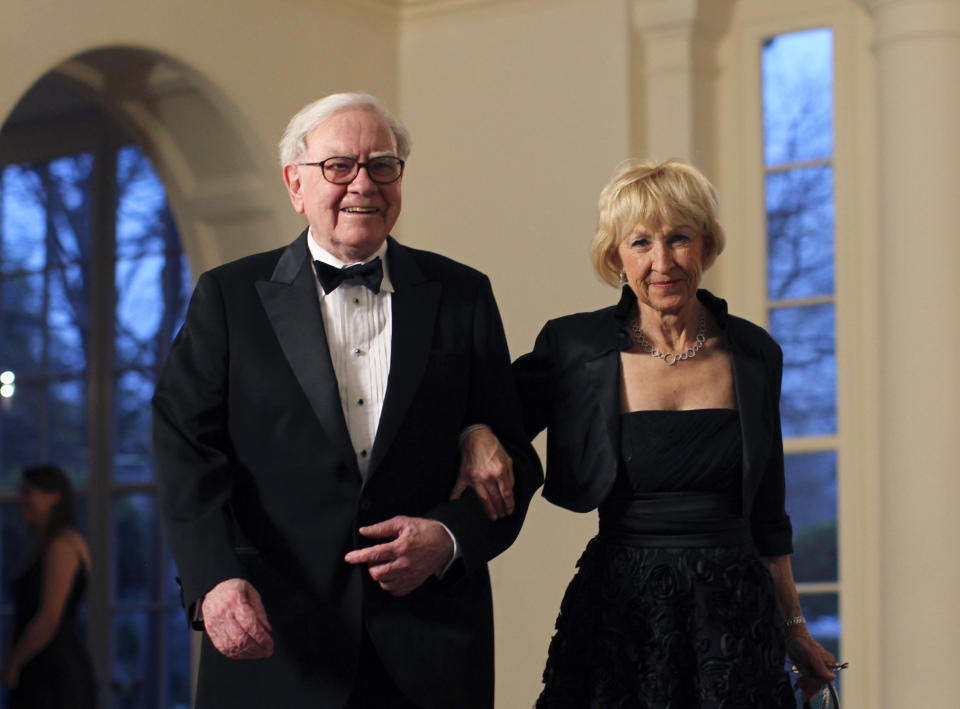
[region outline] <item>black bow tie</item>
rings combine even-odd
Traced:
[[[315,270],[325,293],[330,293],[345,281],[356,280],[376,294],[380,292],[383,273],[382,260],[378,257],[371,261],[361,264],[355,264],[341,269],[318,260],[314,261]]]

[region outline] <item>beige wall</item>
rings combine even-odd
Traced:
[[[956,379],[937,374],[950,368],[955,318],[943,320],[938,302],[960,302],[952,268],[960,258],[953,233],[957,215],[936,206],[922,210],[919,234],[907,234],[918,215],[896,195],[912,184],[912,201],[929,193],[916,181],[926,179],[945,200],[959,192],[955,132],[960,112],[955,69],[958,17],[956,0],[501,0],[235,0],[231,1],[47,0],[0,3],[0,117],[5,116],[34,81],[58,66],[102,96],[145,141],[166,180],[195,270],[290,240],[301,221],[289,211],[273,148],[288,115],[307,101],[332,91],[360,89],[379,94],[404,118],[413,133],[414,149],[405,180],[405,207],[397,234],[410,245],[443,251],[491,275],[514,356],[527,350],[547,317],[607,305],[614,293],[594,277],[586,260],[598,192],[619,160],[632,154],[689,157],[704,167],[720,189],[731,245],[710,276],[710,285],[729,297],[736,311],[762,321],[763,233],[759,146],[758,49],[763,36],[826,23],[834,27],[837,41],[837,194],[841,457],[841,560],[845,653],[854,666],[845,682],[851,707],[919,706],[950,707],[953,695],[936,677],[950,678],[960,632],[948,595],[958,582],[958,516],[949,513],[957,492],[949,443],[957,438]],[[529,706],[534,700],[559,600],[596,517],[557,510],[537,499],[518,543],[492,565],[497,620],[498,708]],[[897,283],[904,265],[922,264],[924,302],[915,307]],[[896,328],[880,339],[888,309],[912,339],[905,348]],[[915,155],[921,162],[906,185],[897,182],[898,166]],[[898,92],[909,88],[917,111],[896,111]],[[146,51],[110,56],[83,53],[120,45]],[[921,401],[910,396],[916,368],[925,369]],[[906,153],[891,150],[905,130],[917,139]],[[948,118],[921,122],[925,110]],[[924,450],[922,470],[910,464]],[[888,177],[877,186],[878,163]],[[925,553],[912,556],[913,540]]]
[[[408,242],[447,253],[491,275],[514,357],[530,349],[540,327],[549,317],[608,305],[616,294],[594,275],[587,259],[598,194],[617,162],[630,154],[629,75],[629,13],[620,1],[528,0],[519,2],[480,4],[462,11],[428,14],[405,22],[401,35],[401,97],[403,114],[417,141],[405,186],[405,204],[401,234]],[[498,707],[531,706],[538,692],[546,651],[563,591],[573,574],[575,561],[596,528],[596,516],[565,512],[536,497],[520,540],[491,566],[495,594]]]

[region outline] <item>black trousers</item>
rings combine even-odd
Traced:
[[[396,685],[383,665],[365,629],[363,633],[359,671],[351,694],[345,709],[421,709],[404,695]]]

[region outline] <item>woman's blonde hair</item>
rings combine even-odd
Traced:
[[[717,219],[718,201],[716,190],[701,172],[691,165],[675,159],[660,163],[651,160],[629,159],[620,164],[600,195],[598,227],[592,242],[591,255],[594,267],[604,281],[615,286],[619,285],[620,263],[616,247],[639,223],[654,231],[665,226],[687,226],[695,229],[704,241],[702,270],[709,268],[725,246],[725,233]]]

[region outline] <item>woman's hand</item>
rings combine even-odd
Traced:
[[[809,700],[826,684],[835,680],[837,674],[830,668],[836,665],[836,658],[810,635],[804,624],[787,629],[787,652],[801,674],[796,684],[803,692],[804,701]]]
[[[473,488],[485,511],[489,518],[495,521],[513,513],[515,506],[513,494],[514,481],[512,460],[500,443],[498,439],[488,427],[474,429],[461,443],[461,463],[458,479],[449,499],[457,499],[469,487]]]

